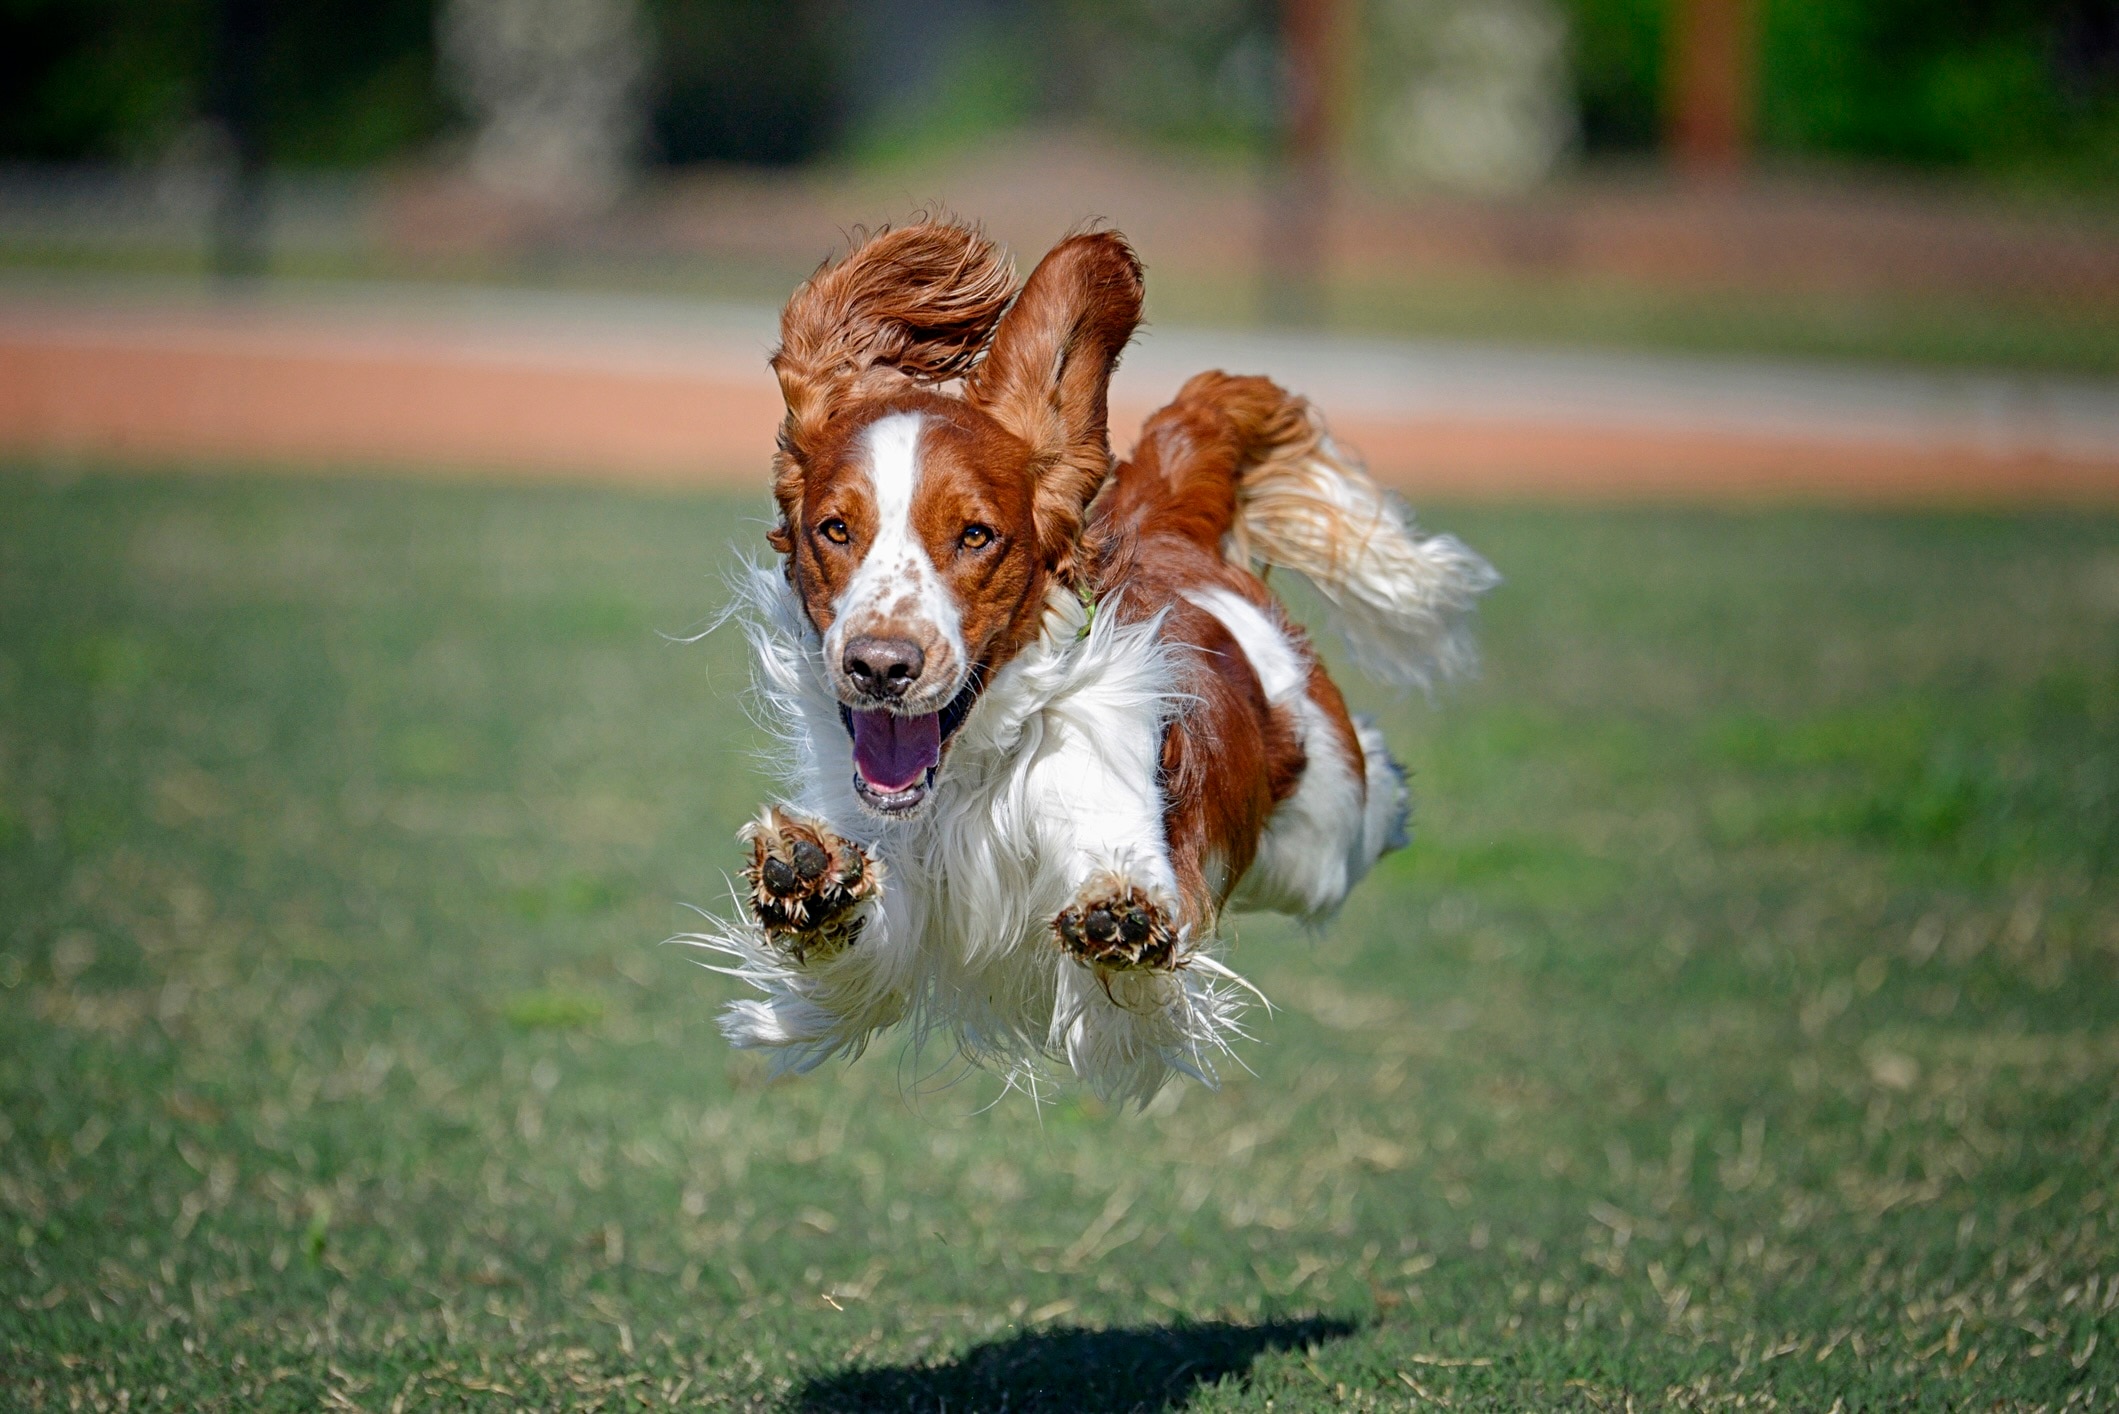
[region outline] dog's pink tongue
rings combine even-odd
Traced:
[[[920,783],[927,771],[938,763],[940,752],[939,713],[908,717],[877,710],[851,712],[854,757],[857,768],[868,784],[881,794],[896,794]]]

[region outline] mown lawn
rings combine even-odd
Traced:
[[[1446,1408],[2114,1408],[2119,1383],[2119,518],[1440,510],[1511,577],[1485,614],[1486,676],[1434,707],[1366,692],[1417,771],[1422,829],[1321,939],[1246,919],[1233,958],[1278,1005],[1220,1091],[1174,1090],[1145,1114],[1111,1114],[1061,1088],[1042,1109],[934,1056],[889,1052],[788,1084],[725,1048],[711,1020],[734,986],[661,941],[723,898],[734,828],[761,792],[735,636],[674,644],[719,604],[731,540],[757,540],[757,500],[257,479],[144,479],[14,466],[0,490],[0,1405],[33,1409],[763,1408],[789,1411]]]

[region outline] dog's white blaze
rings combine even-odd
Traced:
[[[959,607],[944,585],[913,526],[912,513],[920,482],[919,442],[925,418],[917,413],[897,413],[878,419],[864,433],[868,475],[877,511],[877,534],[856,571],[834,604],[834,624],[825,641],[828,662],[840,662],[847,639],[883,630],[924,639],[923,626],[948,647],[947,663],[930,663],[931,673],[914,696],[931,710],[955,696],[967,663]]]
[[[1183,591],[1184,597],[1216,618],[1235,639],[1259,679],[1268,702],[1278,706],[1300,693],[1307,681],[1308,671],[1284,635],[1256,606],[1233,591],[1218,587]]]

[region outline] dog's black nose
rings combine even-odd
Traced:
[[[907,639],[864,637],[852,639],[846,646],[843,659],[844,670],[863,694],[876,699],[901,697],[916,683],[924,668],[924,651],[916,644]]]

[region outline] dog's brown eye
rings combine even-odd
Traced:
[[[963,531],[960,537],[960,544],[963,548],[973,550],[981,549],[992,543],[996,534],[988,527],[978,524],[972,524]]]
[[[826,520],[819,527],[819,533],[825,538],[833,543],[843,545],[850,542],[850,531],[842,519],[834,517]]]

